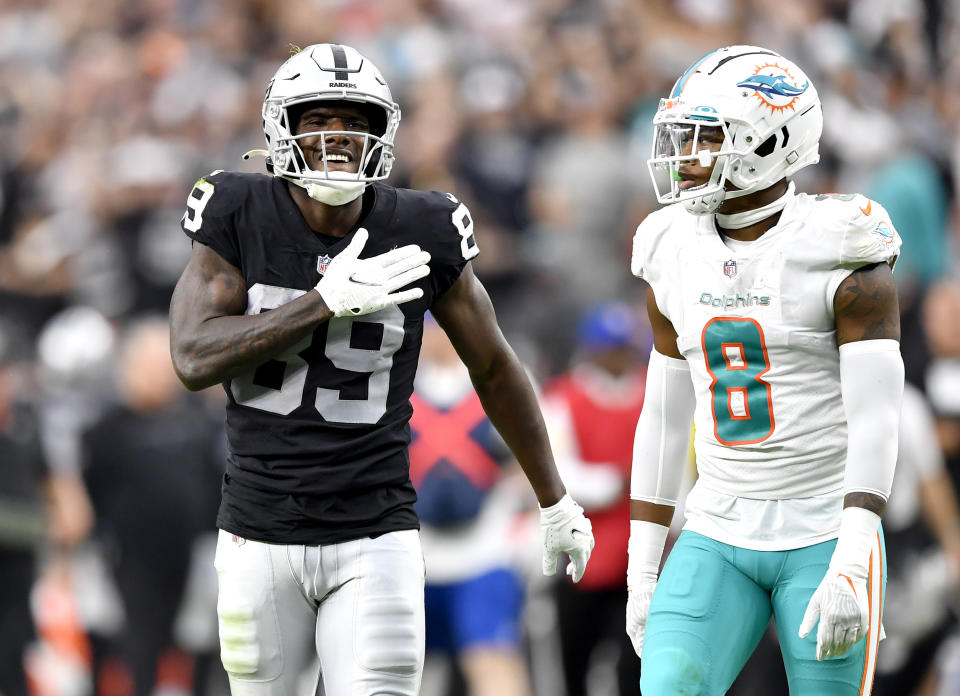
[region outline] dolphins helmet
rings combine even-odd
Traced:
[[[658,200],[661,204],[680,202],[692,213],[702,215],[715,212],[724,199],[735,198],[764,189],[808,165],[819,161],[819,143],[823,122],[821,104],[815,87],[798,66],[773,51],[755,46],[731,46],[712,51],[691,65],[676,82],[668,98],[662,99],[654,119],[655,132],[652,156],[648,164]],[[709,167],[712,161],[714,165],[709,181],[689,189],[681,186],[680,167],[689,162]],[[705,134],[701,129],[712,129],[722,143],[717,150],[695,148]],[[728,181],[735,189],[727,190]]]
[[[246,154],[268,154],[268,166],[274,175],[285,178],[306,189],[313,198],[335,205],[340,205],[356,198],[368,183],[385,179],[389,176],[394,160],[394,140],[400,119],[400,108],[393,100],[389,87],[376,66],[353,48],[337,44],[314,44],[300,50],[283,63],[268,84],[262,110],[263,126],[268,152],[254,151]],[[299,140],[305,137],[316,136],[316,132],[294,134],[295,125],[291,117],[292,107],[323,100],[356,102],[371,107],[370,133],[347,131],[324,131],[326,135],[346,134],[364,139],[357,173],[329,170],[324,156],[324,171],[314,171],[307,166]]]

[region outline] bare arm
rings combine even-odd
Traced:
[[[899,309],[896,289],[891,268],[885,263],[866,266],[855,271],[840,284],[834,298],[834,305],[838,345],[859,341],[879,339],[891,339],[899,341],[900,337]],[[844,507],[861,507],[879,515],[884,513],[886,501],[875,494],[852,491],[844,497]]]
[[[646,297],[647,312],[653,332],[654,346],[657,352],[668,357],[679,359],[684,359],[677,346],[677,333],[669,319],[662,314],[657,305],[655,296],[652,287],[648,287]],[[669,527],[676,507],[637,500],[630,500],[630,519],[650,522]]]
[[[556,468],[539,405],[533,388],[520,362],[500,331],[491,302],[485,290],[468,265],[455,283],[434,305],[431,310],[451,341],[469,371],[472,381],[486,413],[515,456],[531,484],[542,508],[552,505],[563,497],[565,490]]]
[[[243,315],[248,298],[242,273],[207,246],[195,242],[191,259],[179,280],[173,294],[170,309],[171,335],[171,353],[175,369],[182,382],[191,390],[199,390],[244,373],[293,345],[333,315],[317,292],[310,292],[276,309],[257,315]]]
[[[932,478],[920,480],[919,491],[922,504],[922,514],[927,525],[933,532],[944,551],[955,567],[955,571],[960,575],[960,516],[956,492],[949,473],[945,469],[941,469]]]

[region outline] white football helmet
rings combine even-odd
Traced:
[[[714,213],[723,200],[738,197],[764,189],[808,165],[819,161],[819,143],[823,122],[820,100],[814,85],[796,65],[775,52],[757,46],[732,46],[711,51],[688,68],[675,84],[669,97],[661,100],[654,122],[655,130],[652,156],[648,164],[658,200],[662,204],[681,202],[692,213],[701,215]],[[680,167],[688,162],[706,167],[715,160],[710,179],[704,184],[689,188],[681,187]],[[701,128],[720,128],[723,136],[722,146],[715,150],[693,147],[701,141]],[[737,188],[727,191],[726,182]]]
[[[368,183],[388,178],[392,168],[394,140],[400,119],[400,108],[393,100],[390,90],[377,67],[353,48],[337,44],[315,44],[302,49],[281,65],[268,85],[262,109],[263,125],[268,151],[268,166],[274,175],[284,178],[306,189],[311,198],[333,205],[342,205],[358,197]],[[324,135],[346,134],[364,138],[358,171],[354,173],[328,170],[326,162],[325,138],[320,140],[324,149],[324,171],[315,171],[308,167],[298,140],[318,134],[313,132],[294,135],[290,111],[297,105],[321,100],[350,101],[373,106],[377,117],[371,119],[370,133],[346,131],[323,131]]]

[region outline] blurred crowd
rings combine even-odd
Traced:
[[[799,191],[859,191],[884,204],[905,243],[895,272],[902,304],[904,361],[912,391],[895,494],[903,503],[888,524],[891,564],[887,627],[879,666],[895,694],[960,693],[960,635],[951,609],[960,609],[960,531],[951,484],[960,480],[960,68],[960,2],[945,0],[233,0],[5,0],[0,6],[0,433],[0,463],[41,460],[36,497],[0,476],[0,548],[19,556],[41,549],[35,571],[7,572],[15,563],[3,559],[0,586],[27,586],[39,634],[29,653],[31,692],[40,696],[151,693],[224,693],[216,659],[215,582],[206,569],[223,457],[219,390],[192,396],[176,385],[165,349],[165,319],[171,291],[191,252],[178,224],[192,182],[213,169],[262,171],[263,160],[242,161],[242,152],[263,146],[260,112],[265,85],[292,47],[333,40],[351,45],[379,65],[402,109],[392,185],[453,191],[473,212],[481,254],[473,263],[491,295],[507,336],[538,379],[547,384],[595,359],[594,334],[582,329],[599,302],[619,301],[641,318],[642,283],[629,275],[630,240],[637,225],[656,205],[647,172],[654,109],[681,72],[702,54],[725,44],[758,44],[781,52],[803,67],[820,91],[825,117],[820,163],[797,178]],[[568,633],[582,596],[533,585],[527,599],[524,653],[534,692],[616,694],[622,635],[594,649],[586,685],[563,684],[558,633]],[[595,511],[614,506],[628,475],[610,452],[591,463],[582,451],[572,474],[594,486]],[[625,370],[599,382],[614,403],[633,373]],[[636,367],[642,371],[647,347],[631,333]],[[19,618],[0,608],[0,637]],[[758,668],[761,677],[767,694],[776,681]],[[610,471],[582,473],[593,462]]]

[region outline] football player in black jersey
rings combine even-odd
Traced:
[[[199,180],[189,196],[182,229],[197,243],[171,302],[172,354],[180,379],[192,390],[222,382],[228,395],[227,422],[230,449],[217,524],[221,530],[217,553],[221,654],[235,695],[289,696],[317,650],[326,694],[417,694],[423,662],[423,565],[408,464],[410,403],[425,314],[430,309],[468,367],[485,409],[525,471],[540,503],[544,572],[552,575],[559,553],[571,556],[567,572],[580,579],[593,546],[591,524],[565,490],[554,464],[535,394],[521,364],[500,333],[488,296],[468,263],[478,252],[469,210],[452,195],[394,188],[380,182],[389,175],[400,112],[376,66],[350,47],[319,43],[292,56],[279,69],[266,90],[263,118],[270,176],[216,172]]]

